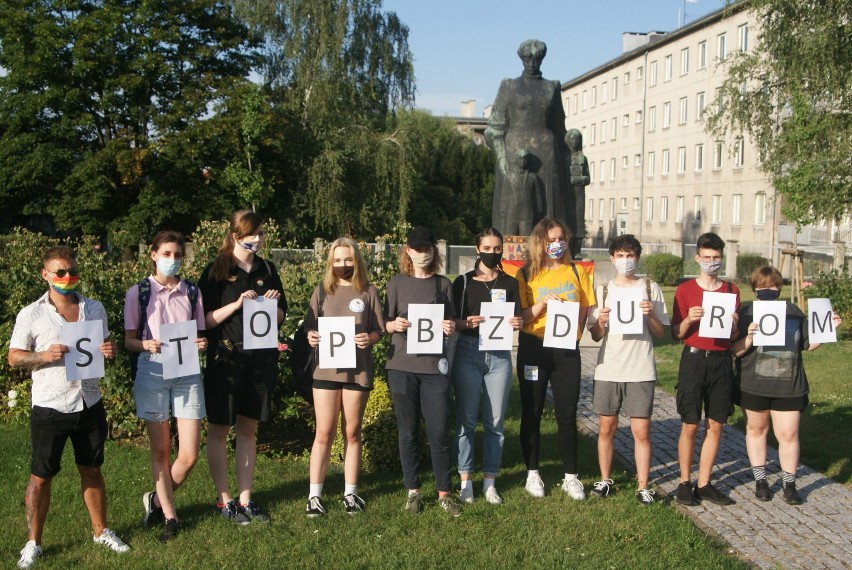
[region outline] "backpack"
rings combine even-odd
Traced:
[[[147,325],[147,308],[150,301],[151,293],[150,278],[146,277],[136,284],[139,290],[140,323],[137,332],[136,338],[142,341],[144,329]],[[187,287],[187,291],[191,312],[191,320],[195,319],[196,306],[199,294],[198,287],[190,281],[183,279]],[[130,372],[131,380],[135,381],[136,374],[138,369],[138,362],[141,352],[130,352]]]
[[[317,360],[317,350],[310,346],[305,326],[304,319],[293,335],[290,347],[288,362],[291,370],[291,376],[294,389],[302,398],[312,404],[313,400],[312,386],[313,382],[313,373]],[[326,293],[323,286],[319,285],[318,299],[319,303],[318,317],[321,316]]]

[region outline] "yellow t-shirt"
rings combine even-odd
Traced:
[[[539,301],[550,292],[556,293],[562,300],[579,302],[581,316],[585,309],[596,304],[595,294],[591,278],[583,266],[575,265],[577,272],[576,276],[570,265],[561,265],[552,269],[544,269],[533,279],[528,284],[524,277],[524,270],[518,271],[516,278],[519,282],[522,309],[527,309]],[[544,338],[547,312],[543,311],[538,317],[523,327],[522,331],[542,339]],[[584,327],[578,327],[577,340],[582,336]]]

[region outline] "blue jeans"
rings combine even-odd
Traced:
[[[478,338],[460,335],[456,350],[452,377],[455,389],[457,425],[456,441],[458,470],[461,475],[473,472],[474,434],[479,414],[481,395],[484,433],[483,473],[489,478],[496,477],[500,472],[504,439],[503,427],[512,379],[511,351],[479,351]]]

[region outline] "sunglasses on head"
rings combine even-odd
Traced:
[[[65,269],[60,269],[54,272],[50,272],[57,276],[59,278],[63,278],[67,275],[74,277],[79,276],[79,269],[75,267],[67,270]]]

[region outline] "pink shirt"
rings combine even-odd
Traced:
[[[186,282],[182,279],[175,288],[170,290],[157,282],[154,278],[149,276],[150,288],[150,298],[147,308],[147,323],[143,331],[143,340],[152,339],[159,339],[159,328],[161,324],[170,324],[192,320]],[[126,294],[124,309],[124,320],[125,330],[139,330],[140,323],[139,286],[134,284]],[[200,291],[196,302],[195,319],[199,331],[205,330],[205,318]]]

